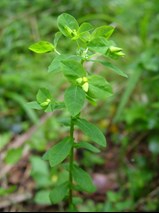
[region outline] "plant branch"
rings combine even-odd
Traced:
[[[73,134],[74,136],[74,124],[73,119],[71,116],[70,131],[70,135],[72,146],[70,153],[70,157],[69,168],[69,188],[70,186],[69,193],[69,204],[71,208],[72,204],[72,197],[74,196],[72,196],[73,180],[72,174],[73,168],[74,152],[74,146],[73,148],[74,139]]]

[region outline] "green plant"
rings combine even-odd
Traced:
[[[65,13],[58,17],[57,22],[59,30],[55,35],[53,44],[46,41],[40,41],[30,46],[29,49],[36,53],[43,53],[54,52],[56,55],[48,68],[48,72],[56,72],[61,71],[71,85],[64,91],[64,101],[62,102],[55,101],[50,92],[46,87],[39,90],[36,97],[36,101],[29,103],[30,107],[48,112],[51,112],[57,109],[66,109],[70,114],[70,119],[68,123],[70,130],[69,136],[67,137],[47,151],[43,157],[43,159],[49,161],[51,168],[61,164],[61,167],[67,171],[68,175],[65,175],[64,180],[57,184],[51,192],[50,195],[51,202],[54,204],[58,203],[68,196],[70,210],[74,209],[75,200],[73,191],[84,191],[91,193],[95,191],[95,187],[88,173],[79,167],[78,163],[74,159],[74,150],[83,148],[96,153],[100,152],[98,148],[88,142],[82,142],[84,141],[76,142],[74,136],[75,126],[76,126],[89,137],[94,142],[99,146],[104,147],[106,146],[106,139],[102,132],[97,127],[81,117],[81,112],[84,106],[85,100],[95,105],[98,100],[107,98],[112,95],[112,88],[109,82],[100,75],[93,74],[89,71],[86,70],[86,62],[88,61],[100,63],[108,68],[113,70],[120,75],[126,77],[126,74],[122,72],[119,68],[104,59],[98,59],[102,56],[115,59],[124,56],[121,48],[117,47],[114,42],[109,39],[115,29],[111,26],[102,26],[95,28],[89,23],[82,23],[80,26],[74,17]],[[57,50],[57,45],[62,35],[67,38],[70,39],[76,49],[75,54],[63,54],[61,51]],[[69,155],[69,164],[63,162]]]

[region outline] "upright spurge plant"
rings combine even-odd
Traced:
[[[99,153],[99,149],[90,143],[83,141],[75,141],[74,134],[74,127],[76,126],[86,135],[90,137],[91,141],[102,147],[106,147],[106,139],[102,132],[97,127],[81,117],[81,112],[86,100],[94,105],[98,100],[107,98],[112,95],[112,90],[111,86],[104,77],[92,73],[87,71],[87,60],[96,63],[100,63],[122,76],[126,77],[126,75],[117,67],[106,60],[108,58],[118,58],[124,55],[121,48],[117,47],[113,41],[109,39],[115,29],[111,26],[101,26],[96,28],[89,23],[85,22],[80,25],[74,17],[65,13],[58,16],[57,23],[59,31],[55,35],[53,44],[46,41],[40,41],[30,46],[29,49],[36,53],[42,53],[54,52],[55,54],[53,60],[48,68],[48,72],[53,72],[55,73],[61,71],[61,74],[65,76],[70,85],[64,92],[64,101],[62,102],[55,101],[48,89],[43,88],[38,91],[36,98],[36,102],[31,102],[30,105],[33,108],[42,110],[46,112],[51,112],[57,109],[66,110],[70,113],[70,123],[69,121],[70,131],[68,137],[67,137],[53,147],[44,154],[43,159],[49,161],[50,166],[54,167],[60,164],[68,173],[61,183],[58,183],[52,190],[50,194],[50,198],[53,204],[59,203],[61,201],[66,197],[68,198],[70,208],[73,208],[74,204],[74,191],[84,191],[91,193],[95,191],[95,187],[88,173],[79,167],[79,163],[74,160],[74,150],[83,148],[91,151],[95,153]],[[77,50],[71,54],[63,54],[62,51],[57,50],[57,45],[61,36],[63,36],[71,40]],[[62,162],[68,157],[69,159],[69,164]],[[104,60],[100,59],[102,55],[106,58]]]

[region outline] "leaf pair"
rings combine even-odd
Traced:
[[[91,24],[86,22],[81,24],[80,27],[76,19],[72,16],[66,13],[64,13],[59,16],[57,21],[58,27],[60,31],[63,35],[72,39],[73,40],[81,39],[83,42],[87,42],[91,41],[95,39],[99,39],[101,37],[108,39],[112,34],[114,30],[114,27],[110,26],[102,26],[97,28],[91,33],[90,33],[94,28]]]
[[[49,150],[46,153],[43,157],[44,160],[48,160],[50,164],[51,167],[53,167],[59,164],[64,161],[69,154],[71,149],[73,145],[73,140],[70,138],[66,138],[54,146]],[[106,145],[106,141],[105,137],[99,128],[98,128],[94,125],[83,119],[77,119],[75,122],[76,125],[88,136],[95,142],[99,145],[105,147]],[[88,149],[91,149],[89,145],[89,148],[87,145]],[[83,144],[82,146],[87,146]],[[80,148],[80,144],[79,142],[79,146]]]
[[[66,59],[68,60],[65,60],[61,61],[61,67],[64,74],[68,79],[69,81],[74,82],[77,78],[86,76],[87,74],[81,63],[78,62],[74,60]]]
[[[63,13],[63,14],[59,16],[57,21],[58,27],[60,31],[63,35],[72,39],[72,40],[83,39],[89,36],[89,31],[93,29],[93,26],[91,24],[84,22],[86,23],[82,23],[79,27],[79,25],[76,19],[72,16],[66,13]]]
[[[81,58],[75,55],[70,55],[62,54],[64,55],[59,55],[55,56],[55,57],[52,61],[48,68],[48,72],[56,72],[61,71],[62,67],[61,69],[61,62],[67,60],[72,60],[80,62]]]
[[[49,90],[45,88],[40,88],[38,92],[36,97],[36,101],[30,102],[28,104],[29,107],[33,109],[42,110],[44,110],[46,112],[51,112],[55,110],[55,109],[59,109],[64,108],[64,104],[59,102],[60,103],[55,102],[55,101],[52,96]]]
[[[53,100],[53,98],[49,90],[45,88],[41,88],[41,90],[40,88],[36,96],[36,101],[35,101],[28,103],[29,107],[34,109],[43,110],[46,112],[50,112],[54,110],[55,106],[55,100]]]
[[[66,138],[57,144],[53,146],[50,150],[47,151],[43,157],[44,160],[48,160],[50,164],[51,167],[57,166],[59,164],[64,161],[69,154],[71,149],[74,145],[73,138],[72,140],[69,136],[68,138]],[[99,145],[105,147],[106,145],[106,141],[105,137],[101,131],[100,129],[99,129],[94,125],[83,119],[77,118],[79,119],[75,120],[75,124],[88,136],[95,142]],[[92,149],[92,147],[90,148],[90,145],[89,147],[84,144],[82,145],[89,149]]]
[[[92,181],[92,180],[89,174],[82,169],[77,166],[78,165],[73,165],[72,175],[76,185],[75,186],[78,190],[83,191],[87,191],[85,192],[91,193],[95,192],[96,188]],[[62,201],[68,194],[69,188],[69,184],[68,182],[64,182],[63,184],[55,186],[53,190],[51,190],[50,195],[50,199],[52,203],[52,204],[56,204]]]
[[[66,107],[71,114],[73,116],[74,116],[78,115],[83,107],[85,99],[86,98],[91,99],[95,100],[94,99],[98,100],[99,99],[103,99],[108,97],[112,95],[112,89],[110,85],[103,77],[96,75],[91,75],[93,76],[88,76],[87,89],[86,91],[82,84],[82,86],[78,85],[73,85],[65,91],[64,101],[66,106]],[[72,68],[72,72],[67,72],[67,76],[70,78],[71,75],[73,76],[73,75],[75,76],[77,74],[72,74],[70,74],[75,72]]]

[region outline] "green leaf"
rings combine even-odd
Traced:
[[[62,70],[65,76],[71,80],[76,80],[77,78],[86,76],[86,72],[83,67],[79,62],[72,60],[64,60],[61,62],[62,66]]]
[[[36,102],[38,101],[31,101],[33,102],[28,102],[27,105],[29,108],[34,109],[41,110],[43,108]]]
[[[93,25],[92,25],[89,23],[85,22],[81,24],[78,31],[79,34],[83,34],[82,33],[90,31],[94,28]]]
[[[54,42],[54,46],[56,47],[61,36],[62,36],[61,32],[57,32],[55,35]]]
[[[75,122],[78,127],[88,136],[93,140],[91,141],[93,141],[100,145],[104,147],[106,146],[106,139],[105,137],[99,128],[98,128],[94,125],[84,119],[77,119]]]
[[[89,46],[90,50],[101,53],[101,54],[105,55],[107,52],[110,46],[112,45],[112,41],[109,41],[103,37],[98,37],[100,38],[96,38],[92,40],[88,43],[88,48]]]
[[[87,142],[77,142],[79,143],[75,144],[75,147],[78,149],[83,148],[95,153],[99,153],[101,151],[99,149]]]
[[[64,98],[65,104],[69,112],[70,112],[72,116],[76,116],[81,110],[84,104],[85,98],[85,92],[83,91],[81,87],[77,86],[72,86],[66,90],[65,93]]]
[[[90,40],[91,36],[90,32],[88,31],[90,31],[94,28],[93,25],[90,24],[86,22],[85,22],[81,24],[79,28],[77,38],[79,38],[84,42],[88,42]]]
[[[114,31],[114,27],[110,26],[101,26],[97,28],[93,31],[92,36],[93,40],[95,38],[103,37],[107,39],[111,36]]]
[[[50,191],[48,190],[41,190],[37,192],[34,199],[35,203],[41,205],[51,205],[51,202],[49,197]]]
[[[64,109],[65,107],[65,106],[64,102],[56,102],[55,107],[55,109],[58,109],[56,110],[60,109]]]
[[[44,160],[48,160],[50,164],[51,167],[53,167],[61,163],[69,154],[72,147],[73,141],[72,143],[72,139],[68,138],[66,138],[54,146],[44,154],[43,158]]]
[[[5,163],[13,165],[17,163],[20,159],[22,157],[23,149],[21,148],[15,148],[17,149],[12,149],[8,151],[6,156],[5,157],[4,162],[5,160]]]
[[[51,103],[50,101],[47,107],[44,107],[44,111],[47,112],[53,112],[56,108],[56,104],[52,101]]]
[[[31,166],[31,175],[34,180],[35,184],[36,182],[36,187],[39,188],[43,187],[47,187],[51,185],[52,185],[52,181],[51,181],[49,169],[48,164],[49,163],[41,159],[42,158],[38,156],[34,156],[30,158]]]
[[[92,181],[92,180],[89,174],[87,173],[82,169],[77,166],[74,165],[73,168],[73,177],[75,181],[83,191],[85,191],[91,193],[95,192],[96,188]]]
[[[73,204],[75,205],[82,204],[83,203],[83,199],[79,197],[73,197]]]
[[[63,200],[67,194],[68,192],[68,182],[66,182],[62,184],[57,186],[51,191],[50,195],[50,199],[52,203],[53,204],[57,204]]]
[[[108,67],[118,74],[124,77],[128,78],[127,74],[126,74],[120,69],[114,65],[109,62],[102,61],[101,64],[103,64],[103,65]]]
[[[104,99],[111,96],[112,94],[112,88],[110,84],[101,76],[97,75],[93,75],[89,77],[88,78],[89,87],[88,94],[89,96],[96,99]]]
[[[51,63],[48,68],[48,72],[57,72],[61,70],[61,63],[60,62],[64,59],[65,59],[66,56],[64,55],[59,55],[55,57]]]
[[[39,89],[39,90],[36,97],[37,102],[39,103],[42,108],[46,109],[51,101],[52,100],[52,96],[49,90],[45,88],[43,88]]]
[[[39,42],[32,44],[29,48],[29,50],[33,51],[33,52],[41,54],[44,53],[50,52],[54,50],[54,45],[49,42],[45,41],[39,41]]]
[[[44,110],[46,112],[53,112],[55,108],[56,109],[57,109],[60,107],[51,100],[49,101],[44,102],[44,106],[42,103],[41,107],[39,103],[35,101],[27,103],[28,107],[33,108],[31,109]]]
[[[98,62],[109,68],[115,72],[119,75],[127,78],[128,76],[120,69],[114,65],[109,62],[100,60],[91,60],[89,61]]]
[[[59,29],[64,36],[69,37],[74,37],[78,30],[79,26],[77,20],[72,16],[66,13],[64,13],[60,15],[57,20],[57,24]]]
[[[38,103],[40,104],[44,102],[48,99],[51,99],[52,98],[51,94],[49,90],[45,88],[43,88],[39,89],[39,90],[36,97]]]
[[[52,99],[47,106],[43,107],[41,107],[39,103],[35,101],[27,103],[27,106],[33,109],[42,110],[43,108],[45,112],[51,112],[55,110],[56,109],[60,109],[65,108],[65,104],[62,102],[56,103],[58,102],[55,103]]]
[[[41,158],[41,157],[36,156],[32,156],[30,160],[31,161],[32,173],[32,174],[35,173],[33,174],[37,173],[41,175],[44,175],[49,176],[49,171],[47,162],[43,161]]]
[[[61,171],[59,175],[57,180],[56,185],[60,185],[69,181],[69,172],[66,170],[62,170],[64,171]]]
[[[61,63],[63,60],[67,60],[67,59],[79,61],[81,60],[81,58],[77,56],[73,55],[59,55],[55,57],[51,63],[48,68],[48,72],[56,72],[61,71]]]

